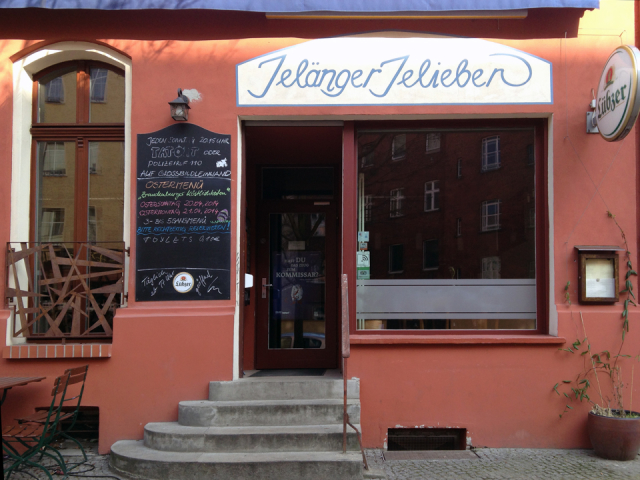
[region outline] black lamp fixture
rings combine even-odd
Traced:
[[[188,121],[189,99],[182,93],[182,89],[178,89],[178,96],[174,101],[169,102],[171,114],[172,118],[177,121]]]

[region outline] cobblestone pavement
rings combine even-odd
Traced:
[[[640,458],[630,462],[622,462],[603,460],[595,457],[591,450],[546,450],[524,449],[475,449],[476,458],[451,460],[384,460],[383,450],[367,450],[367,458],[374,471],[386,474],[387,480],[465,480],[469,479],[488,480],[613,480],[640,480]],[[109,470],[108,455],[99,455],[94,452],[88,452],[89,462],[69,470],[70,474],[67,478],[97,478],[118,480],[123,478]],[[29,469],[12,475],[11,479],[20,480],[49,478],[39,469]],[[64,457],[70,466],[79,461],[82,457],[70,456],[68,452]],[[53,479],[58,480],[66,477],[52,468]],[[5,468],[11,464],[5,460]]]
[[[375,469],[385,471],[388,480],[411,480],[415,479],[444,480],[476,479],[485,480],[602,480],[606,479],[617,480],[640,479],[640,457],[633,461],[623,462],[599,459],[591,450],[491,449],[474,449],[477,459],[435,460],[404,460],[398,461],[384,460],[383,450],[367,450],[368,461]]]

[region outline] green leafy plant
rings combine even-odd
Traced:
[[[592,412],[599,415],[622,417],[635,417],[639,415],[632,412],[627,415],[626,410],[632,411],[632,392],[630,396],[629,409],[625,408],[623,390],[625,385],[622,379],[622,370],[619,360],[632,357],[622,353],[626,335],[629,331],[629,305],[637,306],[631,276],[638,276],[633,267],[625,233],[611,212],[607,211],[608,217],[612,219],[620,231],[625,249],[625,259],[626,265],[625,288],[619,292],[626,296],[623,303],[622,320],[622,338],[617,354],[613,355],[607,350],[596,352],[592,351],[581,311],[580,316],[582,325],[583,339],[577,339],[570,347],[558,349],[574,355],[580,355],[583,359],[583,368],[575,378],[556,383],[553,388],[556,394],[563,397],[569,402],[576,400],[580,402],[586,401],[592,405]],[[600,381],[601,377],[607,380],[610,386],[610,396],[603,393],[603,389]],[[564,286],[566,302],[571,305],[569,291],[570,281]],[[593,379],[597,388],[597,396],[595,400],[590,397]],[[560,417],[574,408],[567,402],[565,408]],[[631,393],[633,390],[634,366],[633,363],[631,378]],[[640,354],[635,359],[640,362]]]

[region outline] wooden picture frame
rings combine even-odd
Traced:
[[[619,252],[625,250],[616,246],[575,246],[578,251],[579,261],[578,281],[579,303],[584,304],[594,304],[615,303],[619,301]]]

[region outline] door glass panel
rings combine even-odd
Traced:
[[[325,213],[279,213],[270,215],[269,243],[270,255],[270,287],[266,287],[269,297],[268,341],[269,349],[325,349],[325,301],[326,297],[325,280],[325,258],[326,250]]]
[[[49,73],[41,78],[38,83],[38,123],[76,123],[76,86],[77,78],[75,65]]]
[[[123,241],[124,182],[124,142],[89,142],[89,173],[88,240],[92,242]]]
[[[70,242],[74,240],[75,149],[75,142],[38,142],[37,147],[38,164],[37,193],[38,214],[36,218],[37,224],[37,241],[44,242]]]

